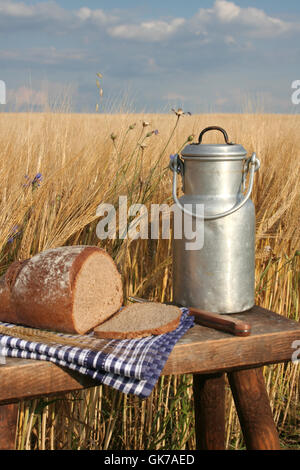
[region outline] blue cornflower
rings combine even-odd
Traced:
[[[30,184],[40,186],[40,182],[42,181],[42,175],[41,173],[37,173],[33,180],[32,179],[32,183]]]
[[[40,184],[43,178],[41,173],[37,173],[33,179],[31,180],[29,176],[27,175],[25,175],[25,178],[27,182],[22,186],[26,188],[32,186],[33,189],[35,189],[38,187],[40,187]]]
[[[16,225],[11,229],[10,234],[8,240],[7,240],[9,244],[13,243],[14,240],[21,232],[18,225]]]

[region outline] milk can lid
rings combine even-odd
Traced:
[[[226,131],[220,127],[214,126],[210,126],[212,127],[205,128],[200,134],[198,143],[187,145],[181,153],[183,158],[188,157],[232,157],[235,159],[243,159],[247,153],[247,152],[242,145],[236,144],[229,142],[228,135]],[[203,144],[202,141],[203,136],[206,132],[212,130],[217,130],[223,133],[225,140],[225,144]]]

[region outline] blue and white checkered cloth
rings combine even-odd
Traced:
[[[105,340],[95,339],[99,350],[55,344],[45,344],[38,342],[29,341],[6,335],[0,334],[0,356],[49,361],[91,377],[100,384],[106,384],[126,394],[133,394],[143,399],[150,395],[176,342],[194,325],[194,317],[188,315],[188,309],[182,308],[182,314],[180,324],[176,330],[162,335],[129,340]],[[0,325],[9,326],[16,326],[6,323],[0,323]],[[72,335],[59,335],[72,338]],[[93,335],[87,335],[90,340]]]

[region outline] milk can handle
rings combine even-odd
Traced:
[[[197,145],[202,143],[202,140],[205,133],[212,130],[217,130],[223,133],[225,141],[227,145],[233,145],[233,143],[229,142],[229,140],[227,132],[222,128],[218,126],[211,126],[202,130],[199,136],[199,139]]]
[[[252,192],[254,180],[254,173],[258,170],[260,166],[260,162],[255,153],[253,153],[249,160],[250,169],[249,176],[249,186],[247,191],[242,201],[237,204],[230,209],[222,213],[211,215],[201,216],[190,211],[183,206],[180,202],[177,196],[177,173],[180,173],[180,165],[178,162],[178,155],[175,155],[170,165],[170,167],[173,172],[173,198],[177,206],[186,214],[195,218],[205,220],[215,220],[229,215],[235,212],[241,208],[247,201],[249,199]]]

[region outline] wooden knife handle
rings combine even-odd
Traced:
[[[195,317],[195,322],[204,326],[223,331],[228,332],[236,336],[249,336],[251,333],[251,325],[243,321],[227,315],[223,315],[206,311],[188,306],[190,315]],[[148,301],[142,298],[132,297],[128,297],[129,300],[133,302],[143,303]],[[170,305],[175,305],[173,304],[166,303]]]
[[[189,312],[190,315],[195,317],[196,323],[212,328],[231,333],[236,336],[249,336],[251,333],[251,325],[241,320],[232,317],[227,315],[223,315],[202,310],[190,307]]]

